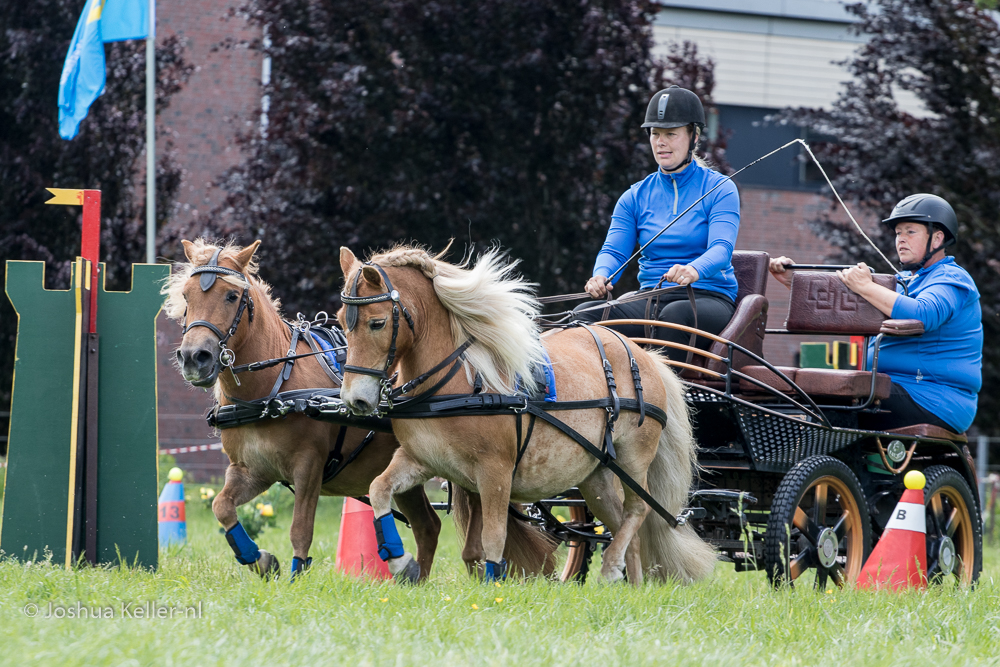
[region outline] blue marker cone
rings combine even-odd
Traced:
[[[168,476],[170,480],[166,485],[160,495],[158,504],[159,528],[159,547],[166,547],[173,544],[181,545],[186,543],[186,520],[184,494],[184,486],[181,480],[184,473],[177,467],[171,469]]]

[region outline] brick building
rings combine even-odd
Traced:
[[[827,106],[833,101],[847,73],[831,61],[846,59],[860,41],[848,31],[851,20],[834,0],[784,0],[780,3],[750,2],[742,0],[660,0],[661,10],[653,27],[658,49],[665,49],[669,41],[691,40],[716,61],[716,99],[720,114],[710,120],[709,132],[729,131],[729,160],[737,168],[799,136],[799,128],[769,124],[767,116],[786,106]],[[158,35],[178,34],[185,39],[187,59],[197,67],[188,85],[177,95],[160,121],[179,151],[184,171],[179,197],[181,222],[197,222],[221,200],[221,191],[211,183],[240,159],[235,137],[259,124],[262,62],[253,50],[217,48],[225,39],[250,40],[260,37],[240,19],[228,16],[240,3],[234,0],[177,0],[159,6]],[[820,194],[817,177],[791,148],[739,177],[743,219],[737,247],[787,255],[802,263],[821,263],[831,248],[814,234],[807,223],[830,205]],[[158,329],[160,438],[161,450],[211,446],[219,441],[202,418],[212,403],[212,394],[186,386],[171,361],[180,337],[179,326],[162,318]],[[179,464],[204,479],[221,475],[227,458],[218,450],[175,454]],[[794,364],[801,336],[769,336],[765,343],[765,355],[776,364]],[[769,286],[770,328],[783,326],[789,292],[773,280]]]

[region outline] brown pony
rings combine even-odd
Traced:
[[[415,397],[435,386],[441,395],[471,395],[477,374],[484,393],[512,395],[518,377],[528,384],[533,365],[550,356],[560,402],[607,398],[608,388],[595,340],[588,331],[579,327],[540,335],[534,320],[539,308],[526,282],[511,276],[515,264],[505,264],[496,250],[485,253],[474,266],[449,264],[416,247],[398,247],[361,264],[347,248],[341,248],[341,266],[346,279],[345,304],[337,316],[347,326],[348,352],[341,398],[356,415],[372,415],[388,391],[382,375],[392,355],[401,384],[441,367],[406,396]],[[615,475],[564,433],[540,419],[518,465],[518,436],[513,409],[509,415],[471,415],[440,418],[393,419],[394,430],[401,444],[387,470],[372,482],[370,494],[382,547],[389,552],[390,572],[404,572],[413,558],[403,550],[389,513],[391,496],[418,486],[438,475],[481,497],[481,539],[467,534],[467,544],[479,544],[484,552],[487,576],[502,576],[508,502],[532,502],[578,486],[592,512],[613,531],[614,540],[604,554],[602,574],[606,581],[620,580],[626,568],[629,582],[639,585],[645,574],[691,582],[712,572],[715,552],[687,526],[672,529],[658,515],[645,520],[650,508],[637,493],[625,486],[623,503]],[[612,436],[619,466],[674,515],[686,499],[695,465],[695,446],[681,383],[662,359],[604,329],[597,329],[623,398],[635,398],[630,365],[625,343],[638,363],[647,404],[657,406],[667,414],[666,425],[647,417],[641,425],[635,412],[622,412]],[[559,418],[592,443],[602,444],[606,417],[604,409],[558,411]],[[448,377],[449,365],[440,364],[464,346],[464,371]]]
[[[323,467],[338,438],[340,426],[295,414],[278,419],[269,419],[221,431],[223,447],[231,462],[226,472],[225,485],[213,502],[213,512],[224,528],[238,561],[262,576],[278,574],[280,565],[274,556],[258,549],[239,524],[235,508],[249,501],[280,480],[294,485],[295,501],[290,535],[293,548],[292,575],[310,564],[308,553],[313,537],[315,512],[319,496],[365,496],[373,479],[385,469],[399,445],[392,433],[378,433],[356,458],[328,483],[323,485]],[[225,342],[239,364],[282,357],[288,354],[292,335],[280,313],[280,302],[271,296],[270,287],[258,277],[254,254],[261,241],[244,248],[233,245],[216,246],[199,239],[194,242],[182,241],[188,263],[180,265],[164,286],[166,314],[186,325],[200,320],[212,324],[218,332],[204,325],[189,327],[176,354],[177,367],[188,382],[199,387],[215,387],[215,398],[221,405],[267,397],[283,366],[240,374],[239,385],[229,371],[220,372],[220,338],[237,318],[244,288],[253,303],[253,317],[245,306],[233,335]],[[417,567],[410,568],[410,578],[424,579],[431,571],[441,523],[420,485],[393,495],[401,512],[410,520],[417,546]],[[522,532],[521,549],[510,555],[525,572],[541,572],[551,560],[552,545],[536,530],[512,525],[513,530]],[[281,386],[281,391],[337,387],[316,359],[297,359],[289,377]],[[341,452],[346,461],[367,435],[368,429],[347,428]],[[213,257],[221,270],[207,290],[202,289],[201,281]],[[298,341],[297,354],[311,352],[306,341]]]

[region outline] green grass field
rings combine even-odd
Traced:
[[[9,560],[0,562],[0,664],[119,665],[313,664],[352,665],[549,665],[760,664],[943,665],[1000,663],[1000,549],[988,546],[981,585],[974,591],[950,589],[906,594],[770,590],[762,574],[737,574],[721,563],[711,579],[686,588],[674,585],[606,586],[593,578],[584,586],[543,581],[515,582],[499,586],[472,581],[465,575],[451,519],[445,519],[441,547],[430,582],[417,588],[354,581],[333,571],[341,499],[324,498],[319,507],[312,570],[302,580],[263,582],[236,564],[213,516],[198,499],[198,486],[188,486],[188,546],[162,554],[158,572],[105,568],[70,571],[48,564],[23,565]],[[268,529],[257,542],[280,558],[284,569],[291,563],[291,549],[287,536],[290,512],[280,511],[277,528]],[[142,619],[123,617],[122,604],[133,610],[148,603],[164,607],[201,606],[199,618]],[[75,610],[77,606],[110,608],[115,618],[46,618],[49,607]]]

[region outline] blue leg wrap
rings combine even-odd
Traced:
[[[224,534],[235,555],[238,562],[244,565],[248,565],[257,562],[260,558],[260,552],[255,542],[250,538],[242,525],[238,521],[235,526]]]
[[[503,580],[506,578],[507,570],[507,561],[503,559],[498,563],[487,560],[485,566],[484,580],[488,582],[490,581]]]
[[[374,520],[374,524],[379,550],[379,555],[382,560],[386,561],[391,558],[397,558],[403,556],[405,552],[391,512]]]
[[[297,557],[293,557],[292,561],[290,578],[293,582],[296,577],[296,575],[302,573],[310,567],[313,559],[309,557],[303,560]]]

